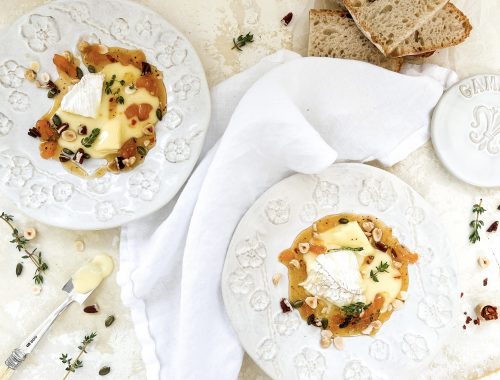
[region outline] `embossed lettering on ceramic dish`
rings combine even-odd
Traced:
[[[490,107],[482,105],[475,107],[473,113],[473,121],[471,125],[472,130],[469,134],[470,141],[477,146],[477,150],[486,152],[492,155],[497,155],[500,151],[500,109],[494,106]]]

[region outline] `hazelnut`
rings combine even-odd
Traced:
[[[362,223],[362,227],[364,231],[368,232],[372,232],[372,231],[375,227],[374,223],[370,221],[366,221]]]
[[[75,249],[79,252],[83,252],[85,249],[85,243],[81,240],[76,240],[75,243]]]
[[[62,132],[61,137],[64,141],[71,142],[76,140],[77,136],[75,132],[71,130],[66,130]]]
[[[478,304],[475,309],[476,313],[480,319],[487,320],[497,320],[498,318],[498,314],[497,307],[492,305],[482,304]]]
[[[104,45],[100,44],[98,46],[98,52],[101,54],[107,54],[109,51],[108,47]]]
[[[301,268],[300,267],[300,262],[298,260],[294,259],[292,259],[289,263],[289,264],[297,269]]]
[[[36,237],[37,233],[36,229],[32,227],[25,229],[22,236],[27,240],[32,240]]]
[[[131,157],[127,159],[122,160],[124,161],[123,162],[126,167],[130,167],[134,165],[136,161],[136,157]]]
[[[317,225],[318,224],[314,223],[312,225],[312,230],[313,232],[317,232]]]
[[[394,310],[399,310],[403,305],[404,304],[403,301],[399,300],[400,299],[395,299],[391,304]]]
[[[479,257],[478,259],[478,263],[481,268],[487,268],[490,264],[490,260],[488,258],[484,257]]]
[[[30,69],[36,73],[40,70],[40,63],[36,61],[35,61],[31,63],[29,69]]]
[[[399,298],[400,300],[405,301],[407,299],[408,295],[409,294],[405,291],[400,291]]]
[[[33,285],[31,291],[33,295],[39,295],[41,291],[41,289],[42,289],[40,285]]]
[[[375,242],[380,242],[382,237],[382,230],[378,228],[374,228],[372,231],[372,235]]]
[[[87,126],[83,124],[80,124],[78,127],[77,131],[79,135],[87,135],[88,131]]]
[[[147,124],[147,125],[143,127],[143,131],[144,135],[145,135],[149,136],[154,134],[155,129],[153,124]]]
[[[37,76],[36,72],[34,70],[28,69],[24,71],[24,74],[25,78],[29,81],[34,82]]]
[[[73,54],[69,51],[64,51],[62,54],[62,55],[67,61],[71,63],[73,60]]]
[[[393,261],[393,265],[396,269],[400,269],[402,267],[402,263],[397,261]]]
[[[146,147],[150,145],[151,143],[151,141],[149,140],[144,140],[143,145]]]
[[[315,295],[314,297],[306,297],[305,302],[307,305],[313,309],[316,309],[318,305],[318,299]]]
[[[88,42],[84,40],[83,40],[79,42],[77,47],[80,52],[83,52],[90,46]]]
[[[329,330],[322,330],[321,333],[321,337],[320,344],[322,348],[326,348],[325,349],[330,347],[332,343],[332,337],[333,335],[331,331]]]
[[[334,338],[333,341],[334,346],[339,350],[343,350],[345,346],[344,339],[340,336],[338,336]]]
[[[372,322],[371,325],[372,325],[374,329],[378,329],[382,326],[382,322],[380,320],[376,320]]]
[[[281,273],[277,273],[273,275],[272,280],[273,285],[276,287],[279,283],[281,279],[282,275]]]
[[[370,325],[368,325],[363,331],[362,329],[362,334],[366,335],[370,335],[372,333],[373,329],[373,327],[371,323]]]
[[[298,248],[300,253],[305,254],[308,252],[309,252],[310,246],[310,244],[306,242],[303,242],[298,244]]]
[[[46,84],[50,81],[50,75],[46,72],[42,73],[41,73],[39,77],[41,82],[41,83]]]

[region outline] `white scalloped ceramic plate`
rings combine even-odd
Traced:
[[[112,0],[102,1],[98,0],[76,1],[52,1],[22,17],[0,35],[0,191],[14,201],[18,207],[30,216],[45,223],[71,229],[102,229],[118,226],[151,213],[166,204],[185,182],[200,154],[210,116],[209,92],[203,69],[194,49],[180,33],[160,16],[149,9],[132,2]],[[158,144],[148,155],[144,163],[131,172],[118,175],[108,174],[100,179],[87,181],[70,174],[55,160],[41,160],[38,151],[38,142],[27,135],[27,129],[51,107],[51,101],[44,92],[23,78],[24,68],[34,61],[40,62],[43,70],[56,77],[55,67],[51,62],[54,53],[69,50],[75,53],[78,40],[83,37],[110,46],[143,49],[148,60],[163,71],[168,95],[168,112],[157,127]]]
[[[485,187],[500,187],[500,113],[500,75],[492,74],[483,74],[474,76],[463,80],[452,87],[443,95],[434,111],[431,124],[432,141],[438,156],[443,164],[450,172],[463,181],[476,186]]]
[[[278,183],[261,196],[244,216],[236,229],[229,247],[222,278],[222,291],[228,314],[244,348],[273,379],[300,380],[339,379],[352,380],[385,379],[409,379],[417,377],[418,369],[427,365],[452,327],[456,327],[458,297],[455,262],[451,254],[444,230],[432,209],[414,190],[394,176],[382,170],[360,164],[337,164],[319,175],[294,175]],[[279,300],[288,295],[287,269],[277,261],[279,253],[290,246],[297,234],[316,220],[326,215],[341,212],[350,212],[375,215],[392,227],[397,238],[421,254],[419,263],[410,267],[410,284],[408,301],[383,326],[375,338],[364,336],[345,339],[345,348],[342,352],[334,348],[321,349],[319,343],[319,330],[302,321],[297,311],[284,314],[280,311]],[[283,273],[282,280],[276,288],[270,278],[276,273]]]

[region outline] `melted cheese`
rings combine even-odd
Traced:
[[[363,292],[368,303],[372,302],[378,292],[384,296],[384,306],[387,306],[396,299],[400,292],[402,287],[402,281],[400,273],[393,265],[392,256],[379,250],[374,249],[372,253],[374,258],[370,264],[363,264],[360,269],[361,271]],[[370,276],[370,270],[377,271],[376,267],[380,265],[383,261],[389,264],[388,272],[378,273],[377,275],[379,282],[375,282]]]
[[[101,254],[94,257],[94,259],[89,263],[83,266],[72,276],[72,280],[75,291],[84,294],[93,290],[99,286],[103,279],[110,275],[114,267],[113,261],[109,255]]]
[[[121,89],[120,94],[124,99],[124,104],[116,104],[116,108],[110,114],[110,98],[116,96],[112,94],[108,95],[103,93],[99,108],[96,117],[92,118],[66,112],[59,108],[56,112],[63,122],[69,123],[69,129],[76,132],[81,124],[87,126],[88,134],[95,128],[99,128],[101,133],[96,142],[89,148],[83,149],[94,158],[103,158],[109,154],[116,153],[123,143],[131,138],[139,138],[144,136],[143,129],[147,124],[156,124],[158,121],[155,110],[159,107],[159,99],[143,88],[138,89],[132,94],[125,94],[125,88],[140,77],[141,71],[134,66],[130,65],[125,66],[117,62],[107,65],[102,71],[106,81],[110,81],[113,74],[117,76],[112,90]],[[134,104],[146,103],[151,105],[152,109],[147,120],[140,121],[135,118],[135,124],[125,116],[124,112],[128,106]],[[62,147],[75,151],[81,147],[81,140],[86,136],[78,136],[76,141],[70,142],[59,139],[59,143]],[[120,85],[119,80],[125,80],[125,85]]]
[[[352,251],[339,251],[330,253],[317,255],[310,253],[305,254],[304,257],[307,267],[307,280],[299,285],[304,287],[310,294],[320,297],[340,307],[355,302],[364,302],[365,298],[362,293],[362,281],[356,256]]]
[[[363,231],[357,222],[353,221],[346,224],[340,224],[333,228],[319,234],[319,238],[328,249],[332,249],[345,247],[356,248],[360,247],[364,249],[358,253],[364,257],[368,255],[372,252],[373,248]]]

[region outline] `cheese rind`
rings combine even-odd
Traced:
[[[92,73],[88,74],[85,74],[77,84],[66,94],[62,100],[60,109],[67,112],[86,117],[96,118],[99,110],[102,96],[103,81],[105,76],[101,73]]]
[[[299,284],[311,294],[324,299],[340,307],[356,302],[364,302],[365,300],[361,283],[362,281],[359,270],[358,261],[354,252],[345,250],[325,254],[317,255],[310,253],[303,255],[307,266],[307,280]]]

